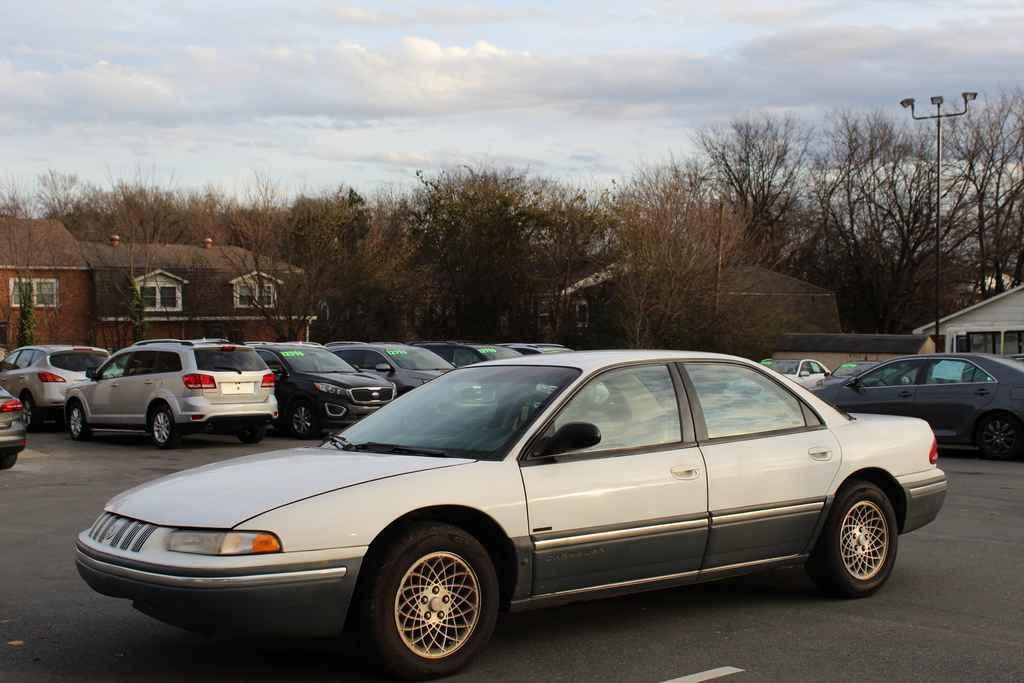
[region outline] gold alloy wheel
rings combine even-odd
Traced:
[[[873,578],[882,570],[886,559],[889,541],[888,523],[882,510],[874,502],[862,500],[850,508],[843,520],[840,533],[840,544],[842,559],[847,571],[855,578],[865,581]]]
[[[480,612],[481,592],[478,578],[469,563],[459,556],[449,552],[433,552],[415,561],[402,578],[396,595],[394,611],[396,625],[402,641],[411,652],[426,659],[442,659],[455,653],[469,640],[477,624]]]

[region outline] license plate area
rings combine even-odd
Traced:
[[[255,390],[255,382],[222,382],[220,385],[222,395],[252,395]]]

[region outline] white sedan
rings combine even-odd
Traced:
[[[712,580],[782,566],[804,564],[818,585],[832,596],[864,597],[879,589],[893,572],[898,537],[935,519],[947,489],[932,431],[923,420],[887,416],[847,416],[760,365],[729,356],[685,352],[615,351],[529,356],[460,368],[416,389],[317,448],[285,450],[232,460],[165,477],[118,495],[77,539],[77,569],[94,590],[132,601],[142,612],[185,629],[302,635],[338,635],[346,624],[390,673],[407,678],[448,675],[467,664],[490,638],[499,612]]]

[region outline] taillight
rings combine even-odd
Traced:
[[[272,373],[266,373],[262,378],[261,384],[261,388],[274,388],[275,384],[275,375]]]
[[[50,372],[45,371],[37,373],[38,381],[45,383],[65,383],[65,379],[60,376]]]
[[[21,412],[23,408],[21,401],[16,399],[11,399],[0,404],[0,413],[8,413]]]
[[[182,380],[186,388],[193,390],[212,390],[217,388],[216,379],[212,376],[199,373],[191,373],[183,376]]]
[[[929,454],[929,463],[933,465],[937,464],[938,456],[938,447],[937,440],[933,435],[933,440]]]

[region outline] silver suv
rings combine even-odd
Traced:
[[[87,381],[86,370],[100,366],[110,354],[104,349],[86,346],[50,345],[35,345],[17,348],[0,362],[0,386],[22,402],[25,427],[30,430],[38,429],[46,420],[61,419],[67,391],[72,387]]]
[[[197,433],[235,434],[243,443],[257,443],[263,439],[268,424],[278,417],[278,407],[274,393],[275,377],[258,354],[250,348],[220,340],[154,340],[141,342],[117,352],[97,370],[88,372],[89,382],[72,387],[68,394],[65,409],[68,430],[72,440],[88,439],[94,429],[141,429],[150,433],[153,443],[159,448],[175,448],[184,434]]]

